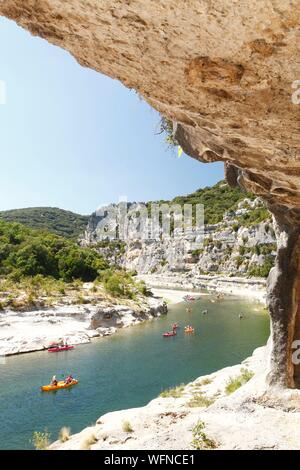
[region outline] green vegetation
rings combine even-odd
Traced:
[[[170,203],[182,205],[186,203],[193,204],[204,204],[204,220],[205,224],[215,224],[221,221],[225,212],[236,210],[238,203],[245,198],[254,199],[254,196],[248,193],[244,192],[239,188],[232,188],[223,180],[213,186],[200,189],[186,196],[179,196],[173,199]]]
[[[231,394],[232,393],[245,384],[252,378],[254,374],[246,368],[242,368],[241,370],[241,374],[238,376],[230,379],[227,384],[225,388],[225,391],[227,395]]]
[[[43,432],[38,432],[36,430],[33,434],[33,436],[31,442],[34,446],[36,450],[47,450],[47,449],[50,445],[50,433],[49,433],[46,428]]]
[[[196,393],[187,404],[188,407],[207,407],[214,403],[215,400],[213,398],[209,398],[204,395],[205,394],[200,393]]]
[[[207,385],[212,383],[213,379],[209,377],[202,379],[199,383],[200,386]]]
[[[252,252],[257,254],[258,255],[262,254],[265,255],[269,255],[273,252],[277,253],[277,244],[275,243],[271,243],[267,244],[263,244],[255,245],[251,250]]]
[[[258,207],[250,210],[246,213],[238,217],[239,224],[245,227],[250,227],[250,226],[258,224],[269,219],[270,219],[270,214],[268,210],[263,206],[264,207]]]
[[[235,259],[237,268],[239,268],[243,262],[243,258],[241,256],[237,256]]]
[[[2,295],[0,309],[7,307],[16,310],[38,306],[40,307],[53,305],[56,297],[60,297],[70,292],[76,303],[81,304],[89,303],[91,299],[82,292],[82,282],[96,282],[93,288],[93,294],[97,293],[97,283],[103,285],[107,293],[115,297],[121,297],[129,299],[136,299],[139,294],[147,295],[148,293],[145,283],[134,279],[134,273],[129,273],[123,270],[112,267],[95,248],[82,248],[73,241],[44,231],[34,230],[17,223],[9,223],[0,220],[0,291]]]
[[[132,427],[130,422],[126,420],[122,422],[122,428],[123,432],[130,433],[132,433],[134,431]]]
[[[161,392],[159,396],[165,398],[171,397],[176,398],[180,398],[183,394],[183,393],[185,386],[186,385],[182,384],[178,386],[175,386],[177,387],[167,389],[162,392]]]
[[[100,272],[108,268],[108,264],[98,252],[91,248],[81,248],[76,243],[53,234],[28,228],[23,225],[16,223],[11,223],[0,221],[0,275],[5,276],[14,281],[19,281],[25,277],[40,275],[69,282],[75,279],[86,281],[92,281],[96,279]]]
[[[194,257],[198,257],[202,254],[204,250],[201,248],[197,249],[191,251],[191,255]]]
[[[271,255],[267,255],[262,266],[257,265],[250,268],[248,272],[249,276],[254,277],[268,277],[270,270],[274,265],[275,264],[275,260],[274,256]]]
[[[174,137],[173,132],[173,122],[169,119],[163,116],[162,115],[159,125],[159,129],[158,134],[165,134],[165,141],[169,148],[172,148],[178,145],[178,144]]]
[[[85,216],[57,208],[45,207],[38,207],[36,208],[32,208],[18,209],[0,212],[0,219],[9,222],[17,222],[34,229],[45,230],[60,236],[73,239],[78,239],[79,236],[84,233],[88,222],[89,216]]]
[[[138,294],[148,295],[148,291],[144,282],[142,281],[135,281],[131,273],[121,270],[108,269],[100,273],[99,277],[99,281],[103,283],[106,292],[116,297],[124,297],[130,299],[135,299]]]
[[[59,434],[59,439],[61,443],[67,442],[70,438],[70,428],[65,426],[61,428]]]
[[[196,190],[196,191],[185,196],[178,196],[169,201],[154,201],[159,204],[166,203],[170,205],[175,204],[182,206],[185,204],[193,204],[193,214],[195,217],[195,212],[196,204],[204,204],[204,220],[205,224],[215,224],[221,222],[225,213],[234,213],[237,209],[238,203],[247,198],[254,201],[255,196],[250,193],[244,192],[238,187],[232,188],[223,180],[222,180],[211,187],[207,187]],[[270,214],[267,209],[263,206],[252,209],[245,202],[245,207],[249,211],[246,213],[237,217],[238,223],[233,224],[233,230],[237,232],[241,225],[246,226],[250,226],[261,222],[270,219]],[[148,210],[150,213],[151,202],[147,203]],[[171,220],[171,229],[172,227],[172,218]]]
[[[213,449],[217,448],[217,443],[211,439],[207,437],[206,433],[204,431],[205,427],[205,423],[202,421],[198,421],[192,432],[193,438],[193,439],[191,444],[194,449],[199,450],[204,450]]]
[[[182,206],[185,204],[193,204],[193,215],[195,215],[196,204],[204,204],[204,220],[205,224],[215,224],[221,221],[225,213],[225,212],[236,211],[238,203],[246,198],[254,199],[254,197],[251,193],[243,192],[239,187],[232,188],[223,180],[222,180],[211,187],[207,187],[199,189],[196,191],[185,196],[178,196],[169,201],[155,201],[158,204],[166,203],[170,205],[175,204]],[[150,213],[151,205],[154,201],[151,201],[147,203],[148,212]],[[171,221],[171,227],[172,225],[172,219]]]
[[[251,250],[247,247],[241,245],[240,247],[239,245],[239,254],[240,256],[244,256],[246,253],[247,252]]]

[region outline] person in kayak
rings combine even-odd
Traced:
[[[55,374],[52,378],[51,383],[51,385],[56,386],[57,386],[58,381],[57,380]]]
[[[72,383],[73,379],[72,375],[70,373],[70,376],[69,374],[65,380],[65,383],[68,384]]]

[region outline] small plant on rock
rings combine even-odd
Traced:
[[[202,379],[199,384],[200,385],[207,385],[212,383],[212,378],[207,377],[207,378]]]
[[[130,422],[126,420],[124,422],[123,420],[122,426],[122,430],[127,433],[132,433],[133,431],[133,429]]]
[[[187,404],[187,406],[192,408],[197,407],[207,407],[214,403],[215,400],[213,398],[209,398],[204,395],[201,393],[196,393]]]
[[[180,398],[183,394],[183,393],[185,386],[186,385],[182,384],[178,386],[175,386],[177,387],[167,389],[162,392],[161,392],[159,396],[165,398],[171,397],[176,398]]]
[[[245,368],[241,368],[241,373],[239,376],[230,378],[225,388],[225,391],[227,395],[231,394],[232,393],[245,384],[253,377],[254,373]]]
[[[45,428],[46,429],[42,432],[35,431],[33,434],[33,436],[31,442],[34,446],[36,450],[47,450],[50,444],[50,436],[51,436],[47,429]]]
[[[98,440],[94,433],[91,433],[86,436],[81,443],[80,448],[82,450],[90,450],[91,446],[97,442]]]
[[[213,440],[207,437],[206,433],[204,432],[205,426],[204,422],[200,421],[199,421],[193,429],[192,433],[193,437],[193,439],[191,444],[194,449],[199,450],[204,450],[213,449],[217,448],[217,443]]]
[[[65,427],[62,427],[59,433],[59,440],[63,443],[69,440],[70,438],[70,429],[71,428],[63,426]]]

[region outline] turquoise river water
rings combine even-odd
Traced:
[[[252,353],[253,349],[264,344],[269,334],[269,319],[259,304],[249,303],[233,298],[218,300],[212,295],[205,296],[193,303],[191,313],[186,312],[187,303],[182,303],[170,306],[168,315],[133,327],[121,330],[113,336],[96,340],[90,344],[77,346],[74,350],[51,355],[46,351],[8,357],[5,364],[0,365],[0,449],[31,449],[32,431],[42,431],[47,428],[53,440],[57,438],[60,428],[65,425],[69,426],[74,433],[95,422],[99,416],[109,411],[144,405],[165,389],[174,385],[188,382],[202,375],[210,373],[223,367],[238,363]],[[42,393],[38,387],[49,382],[54,373],[59,379],[69,372],[80,379],[80,383],[71,389],[54,392]],[[181,327],[176,338],[163,338],[162,333],[169,329],[172,322],[179,322]],[[184,334],[183,327],[189,323],[195,327],[195,334],[191,335]],[[237,317],[241,311],[244,315],[242,320]],[[207,316],[200,313],[207,308]]]

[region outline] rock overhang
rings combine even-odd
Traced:
[[[12,19],[29,31],[70,52],[80,64],[120,80],[127,86],[135,89],[158,111],[180,124],[186,137],[177,137],[188,154],[205,162],[220,160],[240,169],[240,181],[248,189],[274,203],[292,209],[300,206],[300,147],[299,126],[300,106],[292,102],[293,83],[300,78],[300,0],[254,0],[250,3],[229,0],[203,1],[191,0],[179,3],[174,0],[150,2],[146,0],[109,1],[53,0],[1,0],[0,14]]]

